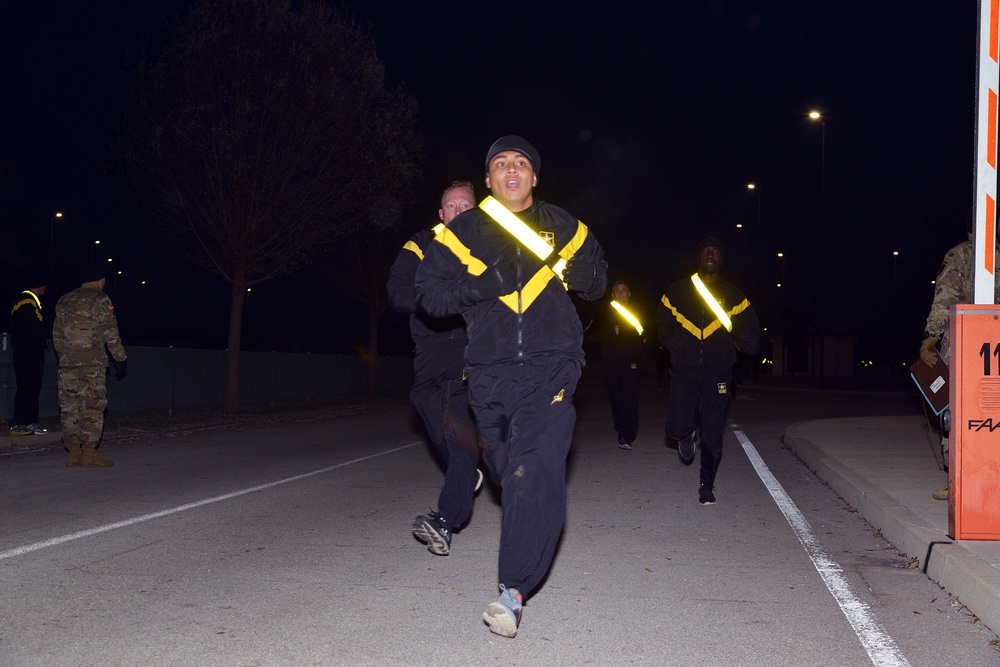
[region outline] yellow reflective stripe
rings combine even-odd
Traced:
[[[424,255],[419,246],[411,240],[405,243],[403,247],[404,250],[409,250],[415,254],[422,262]],[[436,237],[446,227],[443,223],[439,223],[431,228]]]
[[[37,295],[29,290],[24,290],[21,294],[27,294],[35,303],[40,310],[42,307],[40,300]]]
[[[640,337],[643,333],[643,327],[637,318],[622,304],[616,300],[611,300],[611,306],[629,322],[636,330]]]
[[[730,311],[730,316],[735,315],[741,313],[745,310],[750,306],[748,299],[744,298],[744,300]]]
[[[569,259],[571,259],[583,244],[588,236],[588,228],[582,222],[578,220],[578,227],[573,237],[559,251],[560,258],[553,267],[553,271],[562,281],[565,268]],[[563,285],[568,291],[568,287],[564,281]]]
[[[471,254],[470,249],[462,243],[456,235],[446,227],[444,230],[435,237],[435,241],[441,243],[447,247],[466,268],[469,273],[475,276],[481,275],[487,268],[486,264]]]
[[[23,299],[15,304],[12,309],[10,314],[14,315],[17,310],[23,306],[39,305],[37,309],[33,309],[34,314],[39,321],[43,321],[41,310],[40,302],[36,296],[29,292],[34,299]]]
[[[687,331],[700,340],[707,338],[723,327],[718,319],[713,321],[709,326],[702,330],[680,313],[671,303],[665,295],[661,299],[661,303],[670,310],[678,323]],[[728,312],[732,316],[740,313],[747,309],[750,305],[748,300],[745,297],[742,302]]]
[[[562,280],[563,276],[567,263],[565,259],[560,258],[552,268],[551,267],[552,272]],[[563,282],[564,288],[568,289],[568,287]]]
[[[570,240],[558,253],[561,258],[567,261],[572,258],[575,254],[583,245],[587,238],[589,231],[585,224],[578,220],[578,226],[574,235]]]
[[[545,261],[553,251],[553,248],[525,223],[491,196],[487,196],[480,204],[480,208],[496,222],[539,258]]]
[[[705,304],[711,309],[718,319],[725,327],[727,331],[732,331],[732,321],[696,273],[690,277]]]
[[[683,328],[694,336],[699,339],[703,339],[702,330],[685,317],[676,309],[665,295],[661,299],[662,304],[671,311],[676,320]]]
[[[528,281],[522,288],[520,292],[514,292],[500,297],[500,301],[509,307],[513,312],[522,312],[527,310],[542,292],[550,280],[557,276],[549,266],[543,265]],[[520,306],[521,310],[519,311],[518,297],[520,294]]]
[[[418,258],[422,261],[424,257],[423,253],[418,245],[411,240],[405,243],[403,247],[404,250],[408,250],[416,254]]]

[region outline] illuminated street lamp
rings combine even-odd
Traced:
[[[91,246],[90,255],[90,260],[92,263],[93,259],[94,250],[95,246],[100,246],[100,240],[95,240],[93,245]]]

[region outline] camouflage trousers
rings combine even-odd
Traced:
[[[58,396],[61,408],[61,431],[64,444],[73,445],[96,445],[100,443],[104,422],[104,414],[107,404],[105,366],[60,367],[58,379]]]

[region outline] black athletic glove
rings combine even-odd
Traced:
[[[123,361],[112,360],[114,368],[114,373],[116,380],[122,380],[127,374],[127,360]]]
[[[569,289],[574,291],[586,293],[590,291],[594,288],[596,281],[596,268],[594,263],[572,257],[567,264],[563,273],[563,280]]]
[[[515,291],[517,274],[516,267],[513,263],[503,262],[498,258],[494,264],[486,269],[481,275],[466,282],[465,287],[467,295],[474,303],[496,298]]]

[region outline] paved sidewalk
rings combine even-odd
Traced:
[[[784,442],[796,455],[901,552],[916,560],[916,565],[969,608],[993,633],[1000,633],[1000,541],[951,540],[948,536],[948,503],[932,499],[931,492],[947,482],[947,474],[939,469],[934,453],[932,438],[924,419],[918,415],[874,418],[844,418],[803,422],[789,426],[784,432]]]

